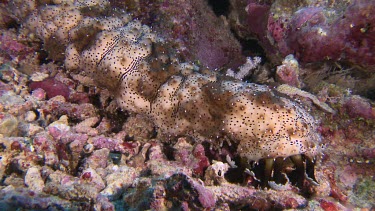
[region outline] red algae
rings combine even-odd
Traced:
[[[66,100],[67,98],[68,100],[70,93],[69,87],[68,87],[64,84],[58,81],[53,78],[48,78],[44,80],[39,82],[32,82],[30,85],[30,87],[32,91],[37,89],[40,88],[44,90],[45,91],[48,98],[49,99],[59,95],[63,96]]]

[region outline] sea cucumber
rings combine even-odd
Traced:
[[[278,173],[272,174],[273,169],[282,169],[283,162],[292,163],[301,173],[301,177],[307,176],[314,178],[313,171],[314,159],[320,152],[320,137],[316,131],[316,122],[308,112],[295,102],[278,94],[266,86],[243,82],[189,63],[182,63],[166,42],[155,34],[149,27],[130,17],[126,12],[111,7],[108,0],[62,0],[46,1],[50,4],[42,4],[35,0],[24,1],[12,0],[9,4],[18,20],[26,30],[35,35],[43,41],[45,50],[49,52],[49,57],[57,61],[63,61],[68,71],[81,71],[93,78],[97,86],[106,88],[115,96],[120,107],[128,111],[144,115],[154,122],[159,134],[169,140],[182,136],[190,136],[198,142],[205,140],[214,144],[226,139],[237,147],[237,151],[240,156],[254,163],[265,162],[265,168],[262,181],[274,180]]]

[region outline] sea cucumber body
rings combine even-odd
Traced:
[[[249,160],[256,161],[265,158],[287,157],[293,155],[304,154],[309,157],[315,157],[319,150],[320,137],[316,134],[316,122],[306,110],[291,100],[278,95],[268,87],[239,81],[191,64],[179,62],[177,58],[168,48],[168,44],[152,32],[150,28],[137,21],[130,20],[129,15],[124,12],[110,9],[108,1],[66,1],[52,5],[42,6],[31,0],[28,6],[21,1],[13,0],[13,7],[25,12],[19,18],[24,20],[23,25],[42,39],[52,58],[63,60],[66,68],[72,71],[82,70],[94,80],[96,84],[111,91],[116,98],[120,107],[128,111],[145,115],[152,120],[160,133],[171,139],[181,136],[190,136],[198,140],[206,140],[214,143],[221,139],[228,139],[233,143],[238,144],[238,153]],[[93,16],[91,11],[98,11],[98,17]],[[114,11],[108,16],[108,11]]]

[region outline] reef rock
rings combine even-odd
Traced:
[[[230,2],[234,8],[230,17],[232,26],[240,36],[250,38],[255,36],[259,40],[271,59],[278,62],[286,56],[293,53],[299,61],[304,63],[313,62],[318,62],[326,60],[346,62],[375,70],[374,48],[375,44],[375,31],[372,25],[375,21],[375,16],[373,12],[375,8],[375,3],[371,0],[339,1],[300,1],[290,0],[262,1],[250,0],[246,2],[235,0]],[[246,13],[242,10],[246,9]]]

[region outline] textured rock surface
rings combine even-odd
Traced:
[[[234,35],[230,32],[228,24],[225,19],[216,15],[211,9],[206,1],[194,0],[179,0],[163,2],[148,0],[142,0],[138,1],[126,1],[128,2],[110,1],[115,5],[122,8],[126,8],[129,12],[133,12],[135,17],[140,19],[143,23],[150,26],[159,34],[174,43],[174,47],[186,58],[190,61],[196,61],[206,67],[212,69],[229,68],[233,68],[237,67],[243,63],[245,59],[243,55],[240,43],[236,40]]]
[[[230,17],[232,25],[240,36],[256,36],[260,41],[267,52],[269,57],[275,61],[281,59],[287,55],[292,53],[302,62],[317,62],[326,60],[343,61],[366,67],[373,72],[375,63],[374,56],[375,31],[372,25],[375,20],[375,15],[371,12],[375,7],[374,2],[370,0],[340,1],[302,1],[290,0],[258,1],[254,0],[244,1],[234,0],[230,2],[234,8]],[[242,10],[246,7],[246,13]]]

